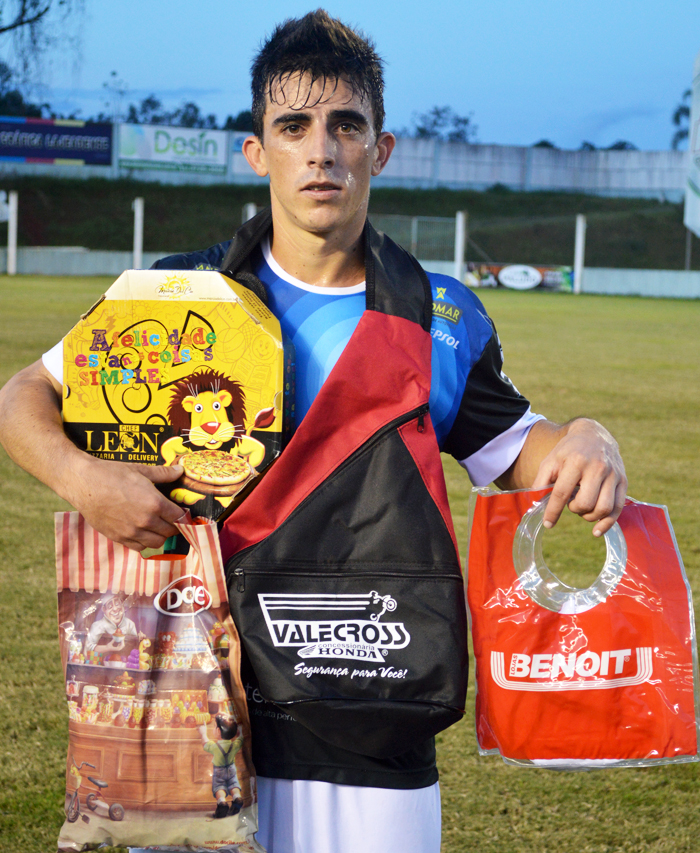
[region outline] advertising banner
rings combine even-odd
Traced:
[[[74,120],[58,120],[15,117],[0,117],[0,160],[8,162],[65,165],[93,165],[110,166],[112,155],[112,125],[107,123],[91,123]]]
[[[236,131],[231,133],[231,151],[233,154],[242,153],[243,144],[246,138],[252,135],[252,131],[246,131],[240,132]]]
[[[119,165],[125,168],[204,172],[208,173],[225,174],[227,153],[226,148],[226,131],[153,125],[121,124],[119,128],[119,146],[118,151]]]
[[[700,53],[696,56],[694,67],[689,132],[689,149],[688,174],[685,197],[684,225],[700,238]]]
[[[471,287],[504,287],[517,290],[541,290],[573,292],[573,269],[569,266],[559,266],[512,264],[482,263],[468,262],[465,283]]]

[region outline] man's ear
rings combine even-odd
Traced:
[[[242,151],[247,161],[255,173],[259,176],[264,177],[268,175],[268,171],[266,161],[265,151],[261,141],[257,136],[249,136],[244,141],[242,147]]]
[[[382,172],[392,153],[396,144],[396,138],[391,132],[381,132],[378,138],[375,147],[375,154],[371,172],[371,176],[377,176]]]

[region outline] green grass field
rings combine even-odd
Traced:
[[[627,464],[631,495],[638,500],[668,505],[692,587],[700,592],[700,468],[700,423],[697,416],[700,384],[700,302],[485,291],[484,300],[497,325],[506,353],[506,371],[537,409],[557,421],[584,414],[602,420],[617,435]],[[473,730],[472,687],[466,720],[439,736],[445,853],[511,853],[549,851],[560,853],[612,853],[616,851],[700,851],[700,778],[697,765],[573,774],[506,767],[499,759],[478,757]],[[0,798],[0,849],[5,853],[52,853],[62,819],[67,722],[57,641],[51,512],[66,507],[52,493],[15,467],[0,450]],[[0,384],[51,346],[110,283],[109,279],[0,278]],[[603,551],[584,523],[570,516],[546,536],[545,552],[549,565],[566,581],[584,585],[599,571]],[[456,464],[447,459],[446,472],[462,554],[466,553],[469,481]]]

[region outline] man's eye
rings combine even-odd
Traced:
[[[302,129],[300,125],[296,124],[292,124],[285,126],[285,132],[295,135],[299,133]]]
[[[354,132],[358,129],[354,124],[350,123],[342,123],[339,127],[340,131],[345,134]]]

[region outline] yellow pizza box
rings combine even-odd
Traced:
[[[125,271],[64,339],[63,419],[66,432],[80,448],[99,458],[152,465],[181,463],[186,475],[164,489],[170,498],[200,516],[216,519],[224,517],[280,453],[285,433],[290,430],[293,418],[293,347],[283,339],[279,322],[252,291],[216,271],[147,271]]]

